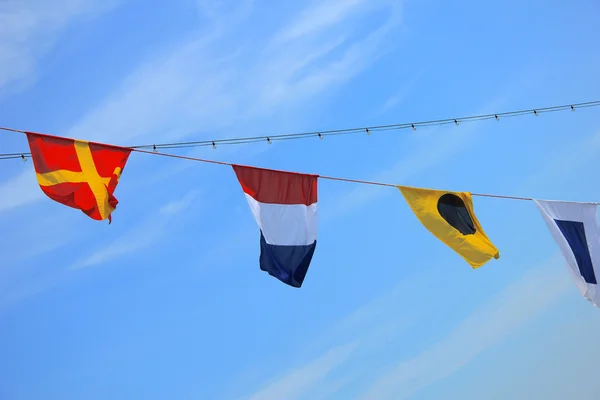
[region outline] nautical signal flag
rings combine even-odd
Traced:
[[[79,209],[91,218],[97,220],[111,220],[111,214],[116,208],[118,201],[113,194],[132,149],[34,133],[26,132],[37,179],[42,191],[51,199],[67,206]]]
[[[558,245],[567,263],[570,274],[575,284],[582,295],[596,307],[600,307],[600,291],[598,287],[598,278],[600,278],[600,230],[597,223],[597,205],[593,204],[535,200],[535,203],[551,233],[555,241]]]
[[[317,198],[317,184],[318,176],[233,165],[233,169],[242,188],[251,210],[260,229],[260,256],[259,261],[260,269],[290,286],[298,288],[302,286],[316,247],[318,219]]]
[[[480,267],[492,258],[499,259],[499,251],[487,237],[474,213],[472,201],[470,193],[460,192],[451,192],[402,186],[398,186],[406,201],[421,223],[435,236],[460,255],[474,268]]]

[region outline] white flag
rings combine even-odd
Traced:
[[[597,222],[597,204],[534,200],[555,240],[562,252],[566,260],[572,277],[581,294],[596,307],[600,307],[600,291],[596,280],[600,277],[600,232]]]

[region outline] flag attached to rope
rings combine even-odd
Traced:
[[[113,193],[130,154],[131,149],[77,140],[27,132],[31,155],[39,184],[43,192],[50,198],[64,205],[79,209],[91,218],[97,220],[111,220],[111,214],[116,207],[118,202]]]
[[[251,210],[260,229],[260,268],[281,281],[293,287],[301,288],[316,247],[318,214],[317,205],[317,184],[318,176],[269,170],[244,166],[232,165],[237,178],[241,185]]]
[[[451,192],[402,186],[398,186],[408,204],[419,220],[431,233],[460,255],[474,268],[480,267],[492,258],[499,259],[499,251],[487,237],[474,213],[472,201],[470,193],[460,192]]]
[[[593,204],[535,200],[537,206],[555,241],[558,245],[567,263],[572,278],[581,294],[596,307],[600,307],[600,292],[598,288],[598,278],[600,278],[600,230],[597,223],[597,205]]]

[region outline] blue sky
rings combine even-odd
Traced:
[[[592,399],[600,390],[596,363],[600,355],[598,311],[579,294],[538,211],[532,203],[475,197],[475,213],[502,256],[475,271],[419,224],[397,190],[320,180],[319,193],[319,244],[302,289],[292,289],[258,270],[259,233],[232,169],[133,153],[115,193],[120,202],[110,226],[45,198],[37,185],[31,162],[3,161],[0,170],[0,399],[345,399]],[[133,0],[55,0],[51,6],[37,0],[17,0],[0,4],[0,125],[122,145],[256,135],[395,123],[597,100],[600,92],[597,18],[600,8],[596,1],[481,2],[361,0],[274,2],[254,0],[179,0],[168,2]],[[575,111],[377,134],[187,150],[183,154],[276,168],[442,189],[585,201],[600,200],[596,164],[600,151],[600,129],[596,108]],[[25,137],[12,133],[0,134],[1,153],[27,150]]]

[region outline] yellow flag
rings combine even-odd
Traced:
[[[430,232],[460,255],[474,268],[480,267],[492,258],[499,259],[499,251],[487,237],[474,213],[472,201],[470,193],[460,192],[453,192],[398,186],[404,197],[419,220]]]

